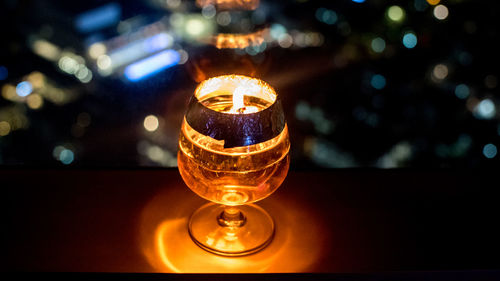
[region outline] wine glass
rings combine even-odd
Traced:
[[[189,188],[201,197],[213,202],[206,204],[194,212],[190,218],[188,227],[190,236],[203,249],[223,256],[239,256],[257,252],[270,243],[274,233],[274,221],[267,212],[253,203],[270,195],[281,185],[288,172],[290,143],[282,106],[274,89],[266,83],[258,79],[240,75],[224,75],[208,79],[199,84],[190,102],[182,124],[179,143],[178,162],[180,174]]]

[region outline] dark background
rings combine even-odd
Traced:
[[[187,103],[200,78],[223,73],[244,73],[263,79],[276,88],[284,103],[292,141],[292,167],[298,169],[324,167],[497,167],[500,129],[497,110],[498,100],[498,11],[496,1],[439,1],[450,13],[443,21],[434,16],[435,6],[424,0],[398,1],[371,0],[361,1],[262,1],[254,11],[220,10],[212,17],[203,18],[200,7],[192,1],[25,1],[5,0],[0,3],[0,82],[2,94],[0,98],[0,165],[62,166],[175,166],[178,132]],[[159,23],[175,39],[171,48],[188,55],[188,60],[136,82],[125,79],[122,68],[107,76],[99,72],[97,61],[89,55],[89,47],[95,42],[105,42],[115,50],[137,41],[137,36],[146,37],[159,31],[146,28]],[[203,37],[186,33],[185,25],[174,26],[172,18],[188,18],[192,16],[211,22],[215,32],[249,33],[269,27],[271,36],[264,45],[222,50],[201,42]],[[81,13],[110,4],[120,12],[113,22],[90,32],[79,30],[75,24]],[[61,58],[65,55],[75,58],[93,74],[88,82],[82,73],[83,80],[61,68]],[[35,52],[37,39],[57,46],[62,52],[52,61]],[[12,91],[20,82],[43,77],[44,84],[23,97]],[[147,115],[155,115],[160,126],[153,132],[146,131],[143,122]],[[400,21],[393,21],[390,8],[395,4],[405,12]],[[411,49],[403,39],[409,33],[416,35],[417,44]],[[231,17],[229,25],[221,24],[227,15]]]

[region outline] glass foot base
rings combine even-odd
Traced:
[[[241,256],[254,253],[266,247],[272,240],[274,233],[274,224],[273,220],[267,212],[258,206],[253,204],[231,207],[240,211],[243,215],[245,219],[244,223],[240,226],[224,226],[220,221],[221,215],[227,207],[223,205],[213,203],[209,203],[204,205],[193,213],[188,223],[189,233],[194,242],[203,249],[216,254],[226,256]]]

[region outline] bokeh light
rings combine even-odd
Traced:
[[[395,5],[390,7],[387,9],[387,16],[391,21],[396,22],[400,22],[404,20],[405,15],[405,11],[399,6]]]
[[[449,70],[447,66],[444,64],[438,64],[433,68],[433,72],[432,73],[434,78],[441,80],[445,79],[448,75],[449,74]]]
[[[486,144],[483,148],[483,154],[486,158],[490,159],[494,158],[497,154],[497,148],[494,144],[488,143],[490,144]]]
[[[100,55],[97,60],[97,64],[98,68],[102,70],[106,70],[110,68],[112,64],[111,58],[109,56],[105,55]]]
[[[11,130],[11,128],[10,124],[6,121],[0,121],[0,136],[5,136],[9,134]]]
[[[40,109],[43,105],[43,98],[38,94],[32,94],[27,97],[26,102],[29,108],[36,110],[36,109]]]
[[[205,28],[204,24],[200,19],[194,18],[191,19],[187,20],[186,25],[186,31],[189,35],[193,36],[197,36],[205,32]]]
[[[417,36],[412,32],[408,32],[404,34],[402,41],[403,45],[407,48],[410,49],[414,48],[417,44]]]
[[[383,89],[386,85],[386,81],[385,77],[379,74],[375,74],[377,75],[372,76],[370,83],[372,87],[378,90],[379,90]]]
[[[318,8],[315,14],[315,15],[317,19],[321,22],[331,25],[335,24],[337,22],[338,18],[337,14],[335,11],[323,8]]]
[[[485,99],[484,99],[478,103],[474,110],[475,116],[480,119],[492,119],[496,114],[496,107],[494,103],[491,99],[487,98]]]
[[[175,166],[175,123],[180,119],[182,102],[189,83],[213,75],[219,71],[266,77],[279,88],[286,89],[288,111],[295,114],[295,141],[302,150],[295,153],[292,157],[298,167],[321,167],[337,165],[330,155],[347,155],[345,163],[381,167],[419,166],[429,164],[435,167],[482,166],[497,164],[500,157],[488,162],[480,153],[486,143],[495,143],[500,134],[500,115],[496,107],[500,100],[498,94],[500,75],[494,66],[497,54],[494,43],[498,33],[493,24],[495,7],[491,2],[422,0],[398,1],[378,1],[350,0],[344,3],[298,0],[284,5],[252,0],[153,0],[128,3],[119,0],[122,12],[116,24],[82,34],[74,24],[51,21],[47,14],[73,20],[91,6],[50,4],[39,17],[30,17],[37,6],[28,0],[19,12],[5,14],[12,32],[5,34],[5,56],[0,62],[0,129],[3,136],[0,149],[0,162],[8,164],[42,162],[43,152],[38,156],[31,151],[39,146],[42,152],[61,144],[56,157],[47,160],[59,163],[73,155],[72,164],[94,165],[94,161],[115,159],[128,165],[158,165]],[[104,149],[110,142],[129,143],[147,141],[149,146],[135,157]],[[461,133],[470,135],[470,149],[459,149],[453,140]],[[133,123],[139,139],[129,140],[133,135],[124,137],[119,129]],[[231,5],[250,1],[259,5],[255,10],[226,8]],[[410,149],[412,157],[399,160],[395,156],[402,146]],[[381,137],[368,146],[358,145],[355,139]],[[426,129],[412,127],[420,117],[430,124]],[[114,116],[112,112],[130,112],[125,119]],[[110,134],[97,141],[105,128],[109,128]],[[336,134],[342,134],[346,137],[339,143]],[[350,92],[352,100],[345,97],[346,90]],[[30,20],[19,21],[21,15]],[[379,132],[390,132],[385,137]]]
[[[226,26],[230,24],[231,22],[231,14],[230,16],[229,12],[220,12],[216,17],[216,21],[219,25],[224,26]]]
[[[202,8],[202,12],[201,12],[203,17],[207,19],[209,19],[213,18],[216,14],[216,10],[214,6],[210,4],[208,4]]]
[[[371,47],[374,52],[379,53],[383,52],[385,49],[386,48],[386,44],[385,40],[379,37],[375,38],[371,41]]]
[[[443,20],[447,18],[449,14],[448,8],[444,5],[438,5],[437,7],[436,5],[433,11],[434,17],[435,17],[440,20]]]
[[[455,94],[458,98],[462,99],[466,99],[470,94],[470,90],[468,86],[464,84],[460,84],[455,87]]]
[[[282,25],[277,23],[272,25],[269,32],[271,37],[276,40],[277,40],[282,36],[287,33],[287,29]]]
[[[27,81],[22,81],[24,82],[20,82],[16,87],[16,94],[21,97],[25,97],[32,93],[33,89],[32,84]]]
[[[73,151],[72,151],[68,149],[63,149],[60,154],[59,159],[63,164],[67,165],[72,163],[74,159],[74,155]]]
[[[96,59],[100,56],[105,54],[107,50],[106,46],[102,43],[98,42],[100,43],[95,43],[90,46],[88,50],[89,56],[94,59]]]
[[[64,146],[60,145],[58,146],[56,146],[53,150],[53,157],[57,160],[66,165],[67,165],[71,164],[74,160],[74,152],[70,149]]]
[[[144,120],[143,124],[145,129],[150,132],[156,131],[158,129],[159,125],[159,121],[157,117],[153,115],[148,115]]]

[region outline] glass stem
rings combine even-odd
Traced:
[[[226,206],[223,212],[221,212],[217,218],[218,223],[220,226],[227,227],[235,228],[243,226],[246,222],[246,218],[242,212],[237,208],[233,206]]]

